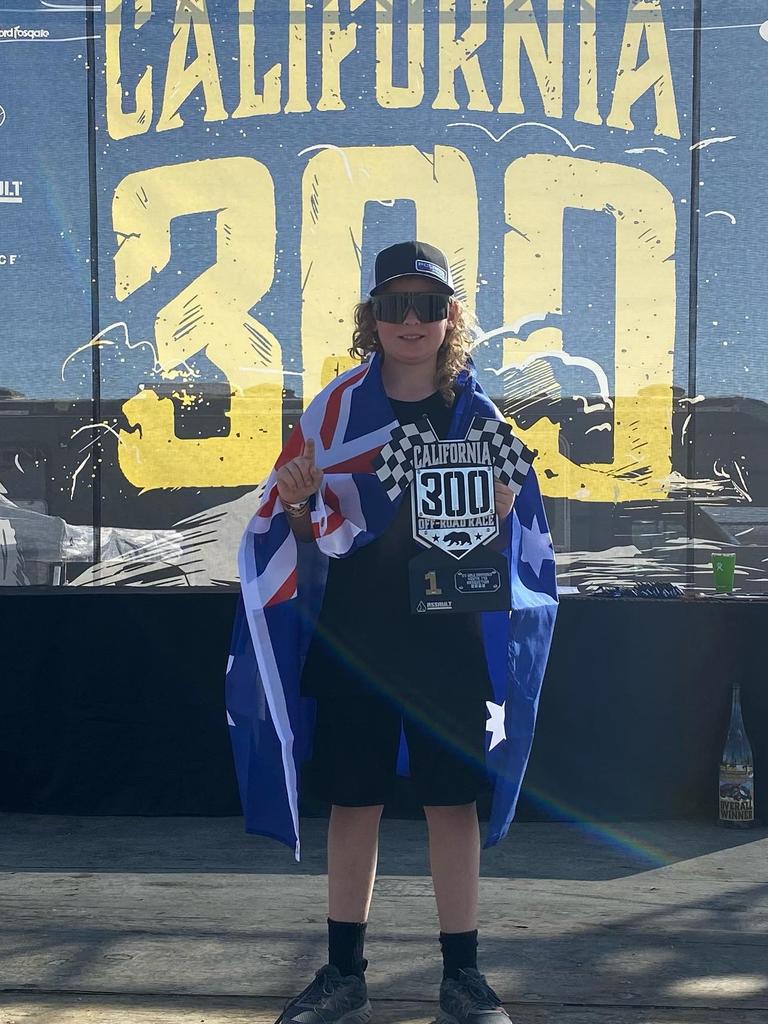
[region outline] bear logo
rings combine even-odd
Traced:
[[[469,533],[464,531],[450,531],[444,535],[444,541],[453,546],[471,546],[471,538]]]

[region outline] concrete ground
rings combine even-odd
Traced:
[[[326,959],[325,820],[307,819],[302,823],[303,861],[297,865],[290,850],[272,841],[243,834],[241,819],[83,818],[0,814],[0,1024],[272,1024],[286,1000],[303,988]],[[515,1024],[754,1024],[768,1022],[768,829],[741,833],[693,822],[630,822],[610,825],[514,824],[508,839],[482,855],[479,967],[502,998]],[[383,820],[380,859],[366,948],[374,1021],[426,1024],[434,1018],[441,969],[436,912],[427,863],[425,822]]]

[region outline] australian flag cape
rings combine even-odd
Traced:
[[[288,439],[265,486],[259,504],[242,537],[238,557],[241,590],[235,617],[226,677],[226,709],[246,832],[272,837],[289,846],[300,860],[299,809],[300,766],[311,756],[317,700],[300,695],[300,675],[324,593],[329,558],[347,557],[385,531],[404,495],[391,501],[371,466],[398,423],[382,386],[380,357],[373,355],[367,362],[338,376],[313,399]],[[485,651],[495,699],[488,702],[486,768],[494,787],[485,849],[506,836],[514,814],[532,743],[539,700],[558,604],[554,556],[537,479],[532,467],[527,473],[503,532],[511,585],[512,611],[481,612]],[[276,472],[284,463],[299,455],[307,438],[314,438],[317,465],[325,472],[322,486],[310,501],[314,543],[296,542],[277,492]],[[464,439],[474,418],[501,419],[501,414],[482,390],[472,367],[460,373],[448,438]],[[396,772],[408,776],[407,744],[402,736]]]

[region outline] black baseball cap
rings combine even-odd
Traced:
[[[413,240],[394,244],[380,251],[375,258],[370,280],[369,295],[377,295],[387,283],[397,278],[408,276],[420,276],[434,281],[441,286],[439,290],[451,295],[455,292],[450,268],[445,252],[429,243]]]

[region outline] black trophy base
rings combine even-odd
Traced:
[[[510,610],[511,600],[507,562],[502,554],[487,547],[479,547],[458,560],[436,549],[427,550],[409,562],[411,612],[416,615],[425,615]]]

